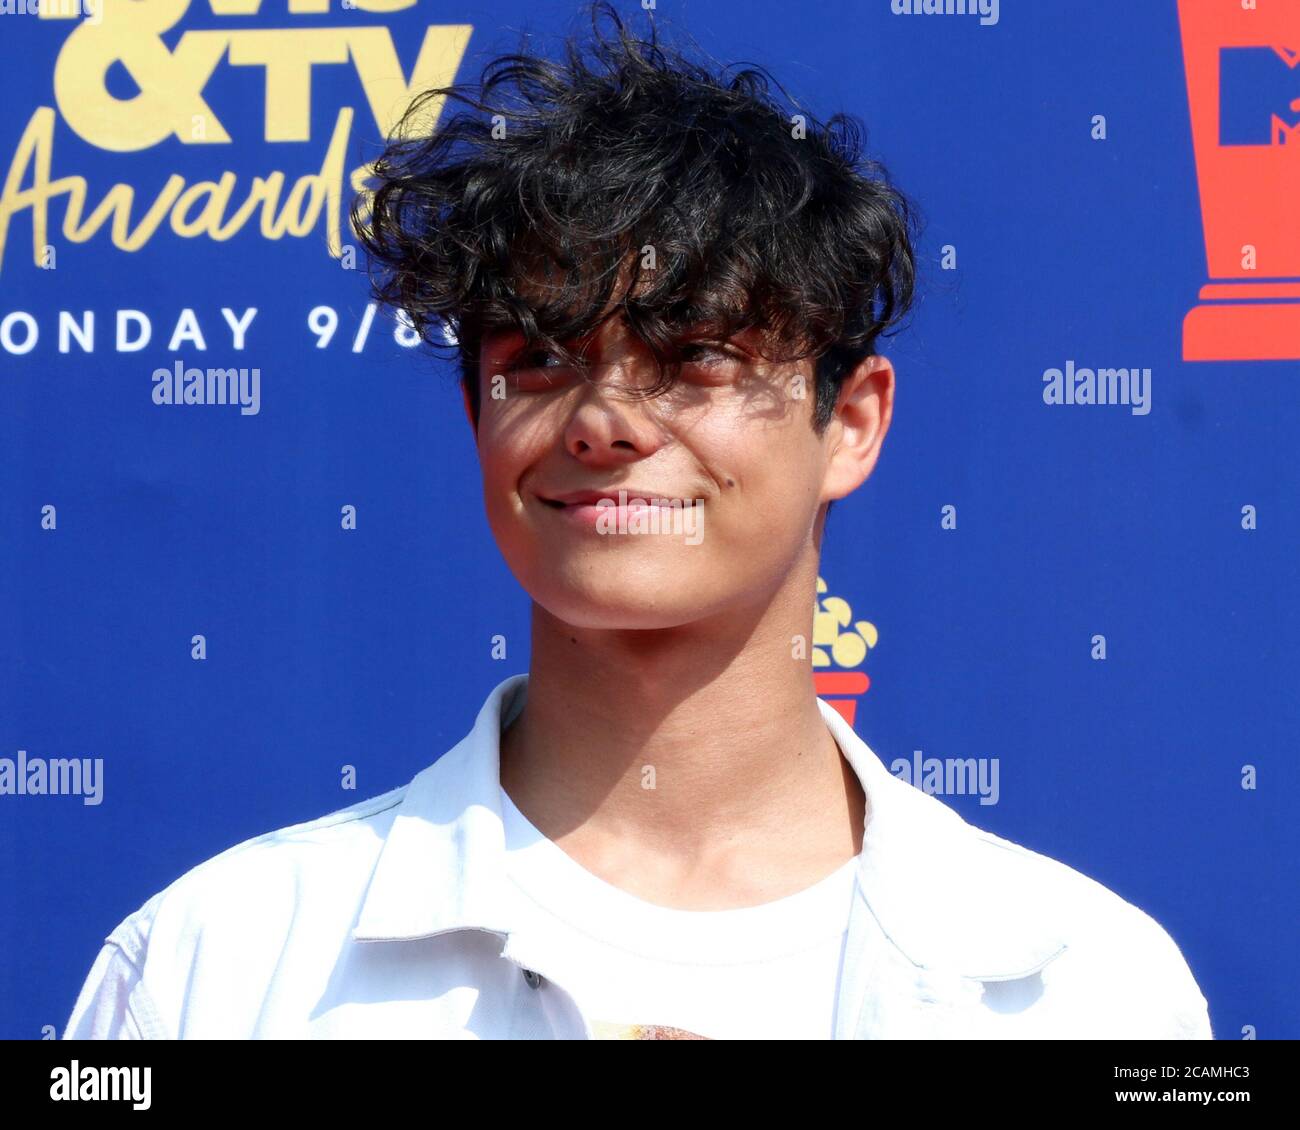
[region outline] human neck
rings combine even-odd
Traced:
[[[841,753],[816,701],[810,658],[794,658],[796,637],[812,640],[813,588],[795,578],[765,606],[660,631],[608,631],[574,628],[533,605],[532,656],[525,708],[501,739],[501,783],[511,800],[539,830],[590,871],[647,901],[689,909],[722,909],[768,901],[805,889],[860,852],[866,802],[858,778]]]

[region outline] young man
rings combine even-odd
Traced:
[[[909,307],[913,287],[912,210],[879,166],[860,156],[850,122],[818,123],[781,105],[755,70],[719,74],[616,27],[556,63],[514,56],[491,65],[477,89],[434,92],[461,108],[430,137],[407,133],[376,166],[378,188],[357,225],[383,272],[379,295],[406,310],[431,342],[454,331],[492,532],[532,605],[532,672],[503,680],[489,695],[469,734],[402,789],[237,846],[192,870],[124,921],[103,947],[66,1029],[70,1037],[897,1038],[1211,1037],[1206,1004],[1176,944],[1154,919],[1068,866],[970,826],[940,801],[895,778],[838,713],[816,697],[809,654],[821,535],[829,506],[869,478],[890,423],[896,379],[875,344]]]

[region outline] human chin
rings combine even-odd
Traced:
[[[709,583],[717,584],[717,575],[702,558],[697,548],[679,545],[628,545],[606,553],[585,550],[539,554],[521,582],[536,602],[561,621],[580,627],[611,630],[671,628],[695,621],[714,609]]]

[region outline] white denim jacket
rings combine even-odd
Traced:
[[[499,734],[526,696],[527,674],[507,678],[490,693],[469,735],[403,787],[318,819],[248,840],[193,868],[123,921],[106,939],[73,1010],[63,1038],[592,1038],[591,1023],[513,925],[504,892],[504,838],[499,796]],[[1206,1002],[1174,940],[1154,919],[1075,869],[968,824],[940,800],[895,777],[831,706],[819,699],[823,715],[868,796],[868,812],[834,1021],[835,1038],[1212,1038]]]

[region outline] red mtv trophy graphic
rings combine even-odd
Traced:
[[[1183,358],[1190,361],[1300,359],[1300,22],[1300,0],[1257,0],[1253,7],[1240,0],[1179,0],[1183,52],[1210,282],[1199,290],[1200,303],[1187,314],[1183,328]]]
[[[865,659],[869,649],[877,645],[878,633],[874,625],[866,621],[853,621],[851,606],[841,598],[821,595],[827,593],[827,584],[818,576],[814,616],[813,653],[815,692],[846,719],[850,725],[854,723],[858,698],[867,691],[871,681],[865,672],[855,670]]]

